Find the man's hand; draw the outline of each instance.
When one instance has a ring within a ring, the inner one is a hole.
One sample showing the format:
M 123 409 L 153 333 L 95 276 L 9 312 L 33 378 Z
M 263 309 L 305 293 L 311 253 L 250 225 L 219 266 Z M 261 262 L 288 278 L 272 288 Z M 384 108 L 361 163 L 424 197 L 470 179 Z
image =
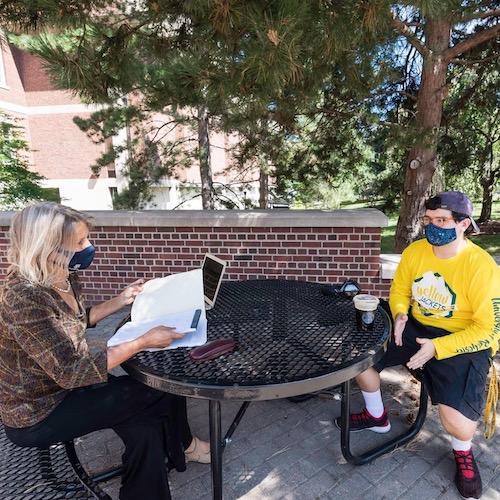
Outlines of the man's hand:
M 416 338 L 416 341 L 422 346 L 419 350 L 415 355 L 411 357 L 406 366 L 411 369 L 415 369 L 422 368 L 426 362 L 435 356 L 436 352 L 434 345 L 431 339 L 425 338 Z
M 404 329 L 408 320 L 408 315 L 402 313 L 398 313 L 394 320 L 394 341 L 397 346 L 402 346 L 403 344 L 402 337 Z

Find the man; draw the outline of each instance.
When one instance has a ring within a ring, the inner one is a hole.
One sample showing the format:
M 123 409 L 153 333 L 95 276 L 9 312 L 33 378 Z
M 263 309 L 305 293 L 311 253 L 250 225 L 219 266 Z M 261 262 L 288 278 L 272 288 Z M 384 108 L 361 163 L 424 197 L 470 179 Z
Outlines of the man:
M 426 201 L 424 214 L 421 219 L 426 238 L 412 243 L 403 253 L 390 290 L 389 304 L 394 321 L 394 335 L 380 363 L 356 377 L 367 407 L 363 412 L 351 415 L 351 430 L 357 431 L 365 429 L 380 433 L 388 432 L 391 427 L 381 398 L 379 373 L 383 368 L 405 363 L 409 369 L 424 369 L 424 378 L 433 404 L 437 404 L 442 425 L 450 435 L 456 466 L 455 482 L 459 492 L 465 498 L 480 498 L 482 491 L 482 481 L 470 446 L 484 405 L 486 381 L 492 356 L 497 351 L 500 334 L 500 270 L 492 257 L 465 237 L 470 228 L 480 231 L 472 218 L 473 208 L 471 200 L 460 191 L 442 192 Z

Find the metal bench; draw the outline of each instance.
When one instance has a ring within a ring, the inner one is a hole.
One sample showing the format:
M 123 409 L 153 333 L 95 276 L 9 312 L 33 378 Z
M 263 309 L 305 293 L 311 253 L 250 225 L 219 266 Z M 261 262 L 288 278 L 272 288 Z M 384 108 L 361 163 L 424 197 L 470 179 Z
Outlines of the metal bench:
M 5 500 L 51 500 L 74 499 L 90 499 L 111 500 L 111 497 L 102 490 L 97 483 L 115 477 L 121 473 L 121 467 L 106 472 L 98 476 L 90 477 L 84 469 L 79 460 L 72 441 L 42 449 L 36 448 L 25 448 L 17 446 L 10 441 L 5 434 L 3 425 L 0 420 L 0 499 Z
M 355 456 L 351 450 L 349 429 L 341 431 L 341 447 L 343 455 L 347 461 L 356 465 L 362 465 L 370 463 L 374 460 L 386 454 L 407 443 L 415 437 L 420 431 L 426 419 L 428 404 L 428 393 L 422 375 L 419 371 L 409 370 L 410 372 L 420 383 L 419 409 L 415 418 L 410 427 L 388 441 L 382 445 L 376 446 L 369 450 Z M 346 405 L 350 409 L 350 396 L 349 392 L 345 390 L 345 384 L 342 391 L 342 405 Z

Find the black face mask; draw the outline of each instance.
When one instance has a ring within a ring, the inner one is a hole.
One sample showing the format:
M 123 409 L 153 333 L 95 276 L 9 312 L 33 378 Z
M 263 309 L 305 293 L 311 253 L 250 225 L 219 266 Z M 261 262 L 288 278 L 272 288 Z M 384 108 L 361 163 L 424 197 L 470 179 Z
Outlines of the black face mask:
M 95 247 L 92 245 L 90 245 L 81 251 L 75 253 L 69 263 L 69 271 L 76 271 L 88 268 L 91 264 L 93 260 L 95 253 Z

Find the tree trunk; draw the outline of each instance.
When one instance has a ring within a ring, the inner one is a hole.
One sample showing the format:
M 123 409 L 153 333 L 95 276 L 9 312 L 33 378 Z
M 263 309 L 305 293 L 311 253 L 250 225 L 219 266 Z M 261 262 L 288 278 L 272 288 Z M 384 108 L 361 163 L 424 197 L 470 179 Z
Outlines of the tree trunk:
M 437 165 L 437 144 L 443 109 L 444 101 L 447 95 L 447 89 L 446 82 L 448 61 L 443 55 L 449 45 L 451 28 L 451 18 L 435 19 L 429 18 L 425 26 L 426 46 L 427 51 L 423 57 L 422 78 L 417 98 L 416 113 L 416 139 L 410 151 L 407 161 L 403 191 L 401 197 L 401 207 L 395 237 L 395 252 L 399 253 L 418 237 L 419 231 L 418 217 L 423 209 L 424 200 L 431 194 L 433 176 Z
M 269 177 L 266 171 L 262 167 L 259 172 L 259 208 L 264 209 L 268 208 L 268 191 L 269 191 L 268 187 Z
M 200 167 L 201 187 L 202 205 L 203 209 L 214 209 L 214 204 L 213 183 L 211 167 L 210 142 L 209 141 L 209 119 L 207 109 L 201 106 L 198 110 L 198 132 L 199 154 Z
M 493 197 L 496 177 L 494 168 L 493 167 L 494 158 L 493 147 L 493 142 L 489 142 L 488 153 L 489 158 L 484 162 L 481 175 L 480 181 L 483 193 L 482 194 L 482 204 L 481 213 L 478 222 L 486 222 L 491 219 L 493 201 Z
M 482 207 L 480 216 L 477 222 L 486 222 L 491 220 L 492 209 L 493 201 L 493 183 L 487 186 L 483 186 Z

